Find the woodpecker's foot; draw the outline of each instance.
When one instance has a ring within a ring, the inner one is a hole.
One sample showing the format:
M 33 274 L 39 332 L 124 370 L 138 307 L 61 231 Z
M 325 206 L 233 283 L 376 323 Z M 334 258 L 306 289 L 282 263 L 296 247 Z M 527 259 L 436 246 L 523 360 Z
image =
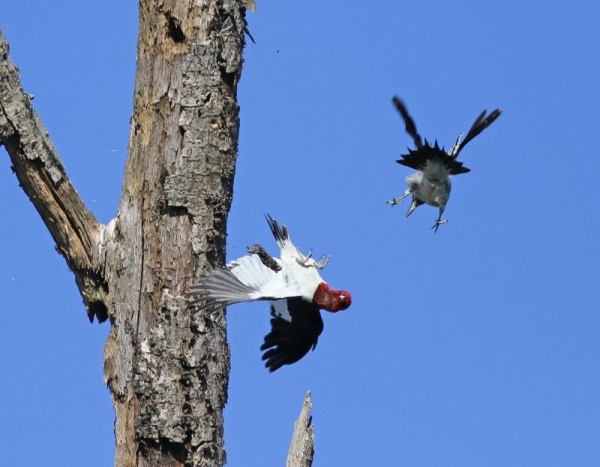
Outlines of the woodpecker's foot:
M 320 270 L 324 269 L 327 265 L 329 262 L 331 258 L 330 255 L 323 255 L 319 260 L 315 261 L 315 267 Z
M 447 223 L 448 222 L 447 218 L 446 220 L 437 219 L 435 224 L 432 227 L 433 230 L 434 228 L 434 233 L 438 231 L 440 225 Z
M 301 265 L 305 267 L 314 266 L 316 262 L 312 258 L 313 252 L 311 248 L 310 252 L 305 256 L 297 249 L 298 258 L 296 258 L 296 261 Z
M 281 271 L 281 266 L 277 263 L 275 259 L 269 255 L 265 249 L 260 244 L 256 244 L 251 247 L 247 247 L 247 251 L 252 254 L 256 254 L 260 259 L 263 264 L 270 269 L 276 272 Z
M 296 260 L 299 264 L 305 267 L 315 267 L 319 269 L 319 264 L 323 264 L 323 268 L 327 263 L 322 257 L 319 261 L 316 261 L 312 258 L 313 254 L 312 248 L 309 253 L 305 256 L 297 249 L 298 257 Z
M 330 260 L 330 255 L 323 255 L 318 261 L 312 258 L 313 253 L 312 249 L 305 257 L 300 251 L 296 250 L 299 256 L 296 260 L 299 264 L 305 267 L 314 267 L 317 269 L 322 269 L 326 267 Z

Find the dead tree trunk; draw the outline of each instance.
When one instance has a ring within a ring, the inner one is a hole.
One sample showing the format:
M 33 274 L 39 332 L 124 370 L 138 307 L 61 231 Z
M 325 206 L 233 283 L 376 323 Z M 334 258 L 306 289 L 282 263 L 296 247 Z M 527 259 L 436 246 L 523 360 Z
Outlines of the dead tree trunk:
M 98 222 L 76 193 L 53 146 L 20 83 L 17 70 L 10 61 L 7 42 L 0 33 L 0 141 L 6 148 L 19 182 L 41 216 L 74 274 L 90 320 L 110 320 L 112 327 L 105 349 L 105 377 L 115 405 L 116 466 L 192 465 L 216 466 L 225 464 L 222 411 L 227 398 L 229 359 L 224 314 L 191 315 L 182 296 L 186 287 L 197 276 L 224 261 L 226 221 L 231 202 L 239 129 L 237 87 L 241 72 L 245 25 L 244 1 L 238 0 L 191 1 L 187 0 L 141 0 L 134 105 L 122 196 L 117 216 L 105 226 Z
M 294 429 L 286 463 L 286 467 L 311 467 L 314 455 L 314 446 L 315 440 L 311 414 L 312 406 L 311 395 L 309 391 L 305 397 L 300 415 L 294 425 Z

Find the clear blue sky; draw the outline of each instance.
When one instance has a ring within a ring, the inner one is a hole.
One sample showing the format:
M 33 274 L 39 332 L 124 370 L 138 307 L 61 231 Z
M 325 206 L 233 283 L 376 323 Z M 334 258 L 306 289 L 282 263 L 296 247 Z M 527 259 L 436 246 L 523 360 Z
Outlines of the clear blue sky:
M 257 242 L 276 252 L 262 213 L 268 212 L 287 225 L 297 246 L 333 256 L 323 275 L 332 286 L 353 292 L 353 307 L 336 315 L 327 315 L 318 348 L 300 362 L 270 375 L 261 364 L 259 346 L 270 325 L 266 303 L 230 307 L 229 317 L 232 369 L 226 417 L 226 442 L 230 466 L 283 466 L 292 430 L 306 390 L 313 392 L 317 466 L 593 466 L 600 460 L 600 218 L 596 201 L 600 166 L 597 142 L 600 120 L 599 3 L 590 1 L 476 2 L 472 1 L 376 2 L 356 7 L 340 1 L 293 3 L 262 0 L 248 27 L 258 43 L 247 46 L 239 96 L 241 107 L 240 150 L 228 239 L 228 259 L 235 259 Z M 102 352 L 109 325 L 89 324 L 71 273 L 11 171 L 5 152 L 0 150 L 1 209 L 0 320 L 0 465 L 48 466 L 113 465 L 113 407 L 102 379 Z M 0 24 L 11 45 L 11 54 L 78 191 L 103 223 L 116 215 L 131 114 L 137 19 L 136 2 L 21 1 L 3 3 Z M 430 229 L 437 212 L 426 205 L 405 219 L 406 205 L 390 208 L 384 201 L 403 192 L 407 169 L 393 162 L 412 143 L 389 99 L 396 93 L 404 99 L 423 136 L 449 146 L 483 109 L 503 108 L 502 117 L 466 148 L 460 157 L 473 172 L 456 177 L 446 216 L 451 221 L 434 235 Z

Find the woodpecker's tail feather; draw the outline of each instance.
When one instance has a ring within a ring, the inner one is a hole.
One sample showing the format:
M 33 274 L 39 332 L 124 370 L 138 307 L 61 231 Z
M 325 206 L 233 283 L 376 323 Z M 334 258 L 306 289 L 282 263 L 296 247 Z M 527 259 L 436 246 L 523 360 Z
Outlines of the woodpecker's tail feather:
M 267 214 L 265 216 L 270 228 L 272 233 L 281 249 L 287 241 L 289 243 L 289 236 L 287 228 L 284 224 L 280 226 L 274 218 L 271 215 Z

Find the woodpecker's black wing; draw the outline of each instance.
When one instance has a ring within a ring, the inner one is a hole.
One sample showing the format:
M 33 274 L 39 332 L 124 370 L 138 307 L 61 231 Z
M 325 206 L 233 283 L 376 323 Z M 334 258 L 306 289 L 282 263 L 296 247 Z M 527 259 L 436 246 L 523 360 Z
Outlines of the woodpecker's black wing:
M 265 336 L 261 350 L 266 350 L 262 357 L 265 361 L 265 365 L 272 373 L 284 365 L 295 363 L 316 347 L 319 337 L 323 330 L 324 325 L 318 306 L 299 297 L 289 298 L 271 301 L 271 332 Z
M 395 95 L 392 100 L 394 105 L 400 114 L 405 124 L 405 130 L 413 139 L 415 146 L 419 149 L 422 145 L 422 139 L 417 130 L 414 121 L 408 112 L 406 107 L 402 100 L 401 100 Z
M 501 115 L 502 111 L 500 109 L 496 109 L 486 116 L 487 111 L 485 110 L 481 113 L 475 121 L 472 126 L 469 130 L 465 138 L 459 145 L 454 155 L 454 158 L 457 158 L 461 150 L 473 139 L 477 136 L 484 130 L 488 127 Z

